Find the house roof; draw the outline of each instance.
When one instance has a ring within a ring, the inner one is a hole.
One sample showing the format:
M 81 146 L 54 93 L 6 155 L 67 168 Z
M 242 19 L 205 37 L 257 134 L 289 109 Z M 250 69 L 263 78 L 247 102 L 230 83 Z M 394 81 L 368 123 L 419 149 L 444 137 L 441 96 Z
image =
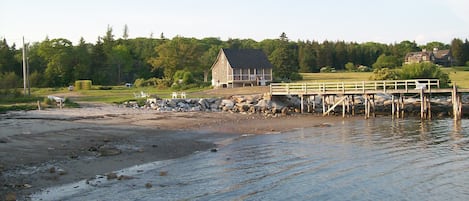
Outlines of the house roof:
M 273 66 L 269 61 L 267 57 L 263 51 L 259 49 L 224 49 L 226 48 L 222 49 L 226 57 L 232 68 L 242 69 L 253 68 L 273 68 Z
M 449 49 L 447 50 L 440 50 L 434 51 L 434 54 L 437 59 L 440 59 L 446 57 L 450 55 L 450 51 Z

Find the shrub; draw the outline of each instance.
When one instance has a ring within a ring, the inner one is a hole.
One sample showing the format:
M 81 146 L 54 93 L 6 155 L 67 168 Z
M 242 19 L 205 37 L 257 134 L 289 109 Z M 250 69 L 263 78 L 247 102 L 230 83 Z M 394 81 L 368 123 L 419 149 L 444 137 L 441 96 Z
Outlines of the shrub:
M 442 87 L 448 87 L 450 82 L 449 75 L 441 70 L 440 67 L 434 64 L 430 63 L 418 63 L 414 64 L 410 64 L 404 65 L 398 74 L 399 79 L 439 79 L 441 88 Z
M 356 71 L 357 69 L 353 62 L 349 62 L 345 64 L 345 69 L 348 71 Z
M 19 87 L 20 85 L 21 78 L 17 76 L 14 72 L 6 72 L 4 73 L 0 73 L 0 89 L 11 89 Z
M 398 76 L 395 71 L 391 70 L 387 68 L 383 68 L 379 69 L 375 69 L 373 72 L 373 74 L 370 78 L 370 80 L 394 80 L 398 79 Z
M 134 86 L 137 87 L 144 87 L 145 81 L 145 79 L 141 78 L 139 78 L 134 81 Z

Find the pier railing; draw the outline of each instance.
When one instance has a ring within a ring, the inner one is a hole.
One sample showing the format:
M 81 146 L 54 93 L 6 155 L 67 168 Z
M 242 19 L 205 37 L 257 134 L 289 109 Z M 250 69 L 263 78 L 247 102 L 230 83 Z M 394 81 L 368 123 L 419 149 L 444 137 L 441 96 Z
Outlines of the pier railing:
M 271 83 L 270 90 L 271 95 L 301 95 L 324 94 L 348 94 L 379 93 L 403 93 L 418 90 L 428 90 L 440 88 L 440 84 L 438 79 L 413 79 L 411 80 L 391 80 L 369 81 L 345 82 L 326 82 L 304 83 Z

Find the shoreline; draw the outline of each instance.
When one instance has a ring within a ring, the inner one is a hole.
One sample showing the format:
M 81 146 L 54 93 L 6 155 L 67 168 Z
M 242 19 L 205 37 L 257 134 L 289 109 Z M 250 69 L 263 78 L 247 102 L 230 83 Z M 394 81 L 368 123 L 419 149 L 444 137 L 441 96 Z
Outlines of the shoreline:
M 224 141 L 240 137 L 244 134 L 259 134 L 283 132 L 304 127 L 329 126 L 340 119 L 335 116 L 319 118 L 315 115 L 296 115 L 271 118 L 267 118 L 259 114 L 245 114 L 221 112 L 160 112 L 149 110 L 141 110 L 105 105 L 105 106 L 57 110 L 56 109 L 22 112 L 11 112 L 0 115 L 0 124 L 2 128 L 0 135 L 0 195 L 5 195 L 0 199 L 5 200 L 10 197 L 25 199 L 32 193 L 48 187 L 60 185 L 91 178 L 125 168 L 146 163 L 183 157 L 198 151 L 209 151 L 221 145 Z

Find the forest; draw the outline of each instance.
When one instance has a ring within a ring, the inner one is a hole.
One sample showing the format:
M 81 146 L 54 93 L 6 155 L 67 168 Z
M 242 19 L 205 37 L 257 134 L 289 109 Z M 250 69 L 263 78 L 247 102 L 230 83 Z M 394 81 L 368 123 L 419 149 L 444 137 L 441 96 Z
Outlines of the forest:
M 450 49 L 455 60 L 454 66 L 468 65 L 469 57 L 469 43 L 467 39 L 463 40 L 456 38 L 449 44 L 438 42 L 430 42 L 424 45 L 419 45 L 411 41 L 404 41 L 392 44 L 385 44 L 373 42 L 362 43 L 339 41 L 290 41 L 285 33 L 281 33 L 280 37 L 275 39 L 266 39 L 259 42 L 251 39 L 229 39 L 225 41 L 212 37 L 199 39 L 177 36 L 171 39 L 166 38 L 162 32 L 159 37 L 135 38 L 129 39 L 128 34 L 127 25 L 119 38 L 114 35 L 112 27 L 108 27 L 105 34 L 97 39 L 96 43 L 89 43 L 82 38 L 78 44 L 73 44 L 70 40 L 62 38 L 46 39 L 42 41 L 27 44 L 25 49 L 28 55 L 29 77 L 31 87 L 64 87 L 72 84 L 77 80 L 92 80 L 93 85 L 120 85 L 126 83 L 135 83 L 139 85 L 153 85 L 161 87 L 170 87 L 179 76 L 184 76 L 186 84 L 193 86 L 209 85 L 211 77 L 210 69 L 217 56 L 220 48 L 251 48 L 262 49 L 274 66 L 274 76 L 276 81 L 288 81 L 301 79 L 300 73 L 319 72 L 323 69 L 328 69 L 356 71 L 367 71 L 380 68 L 387 68 L 391 69 L 401 67 L 406 53 L 436 48 L 441 49 Z M 5 37 L 0 42 L 0 88 L 7 89 L 22 86 L 22 53 L 23 47 L 17 44 L 9 45 Z

